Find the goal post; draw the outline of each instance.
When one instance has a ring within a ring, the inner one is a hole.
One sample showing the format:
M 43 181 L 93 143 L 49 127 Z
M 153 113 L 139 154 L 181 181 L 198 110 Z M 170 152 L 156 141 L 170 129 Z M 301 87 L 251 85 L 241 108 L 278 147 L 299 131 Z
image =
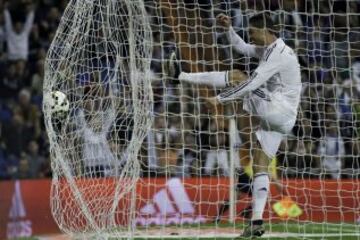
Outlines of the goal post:
M 236 219 L 236 200 L 237 202 L 236 195 L 236 185 L 237 181 L 236 176 L 235 166 L 237 166 L 240 164 L 235 164 L 239 159 L 239 155 L 237 151 L 237 137 L 236 139 L 237 130 L 235 118 L 231 118 L 229 121 L 229 169 L 230 167 L 229 176 L 229 199 L 230 203 L 229 210 L 229 222 L 234 223 Z

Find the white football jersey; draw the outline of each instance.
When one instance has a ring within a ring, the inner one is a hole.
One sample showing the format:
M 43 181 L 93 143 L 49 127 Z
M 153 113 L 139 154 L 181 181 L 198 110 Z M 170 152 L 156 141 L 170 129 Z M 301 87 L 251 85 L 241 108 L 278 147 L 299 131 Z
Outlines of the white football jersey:
M 263 120 L 267 120 L 272 125 L 279 126 L 284 129 L 280 129 L 281 133 L 290 131 L 295 122 L 301 95 L 301 79 L 300 66 L 296 55 L 292 49 L 285 44 L 283 40 L 279 38 L 266 48 L 261 48 L 251 44 L 246 44 L 231 28 L 230 33 L 230 40 L 236 50 L 248 56 L 260 58 L 259 65 L 248 80 L 237 86 L 220 93 L 217 98 L 219 102 L 224 102 L 242 98 L 244 103 L 244 109 L 254 115 L 260 116 Z

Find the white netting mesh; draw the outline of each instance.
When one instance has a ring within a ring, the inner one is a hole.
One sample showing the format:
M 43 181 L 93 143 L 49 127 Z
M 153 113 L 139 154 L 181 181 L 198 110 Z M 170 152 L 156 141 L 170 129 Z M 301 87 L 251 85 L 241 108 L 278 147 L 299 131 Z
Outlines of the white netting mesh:
M 235 214 L 225 210 L 222 220 L 236 219 L 224 229 L 219 223 L 212 224 L 221 204 L 233 190 L 229 185 L 229 176 L 237 179 L 235 168 L 247 164 L 249 152 L 239 152 L 242 161 L 238 161 L 239 133 L 248 133 L 243 124 L 247 121 L 239 103 L 213 107 L 206 99 L 219 93 L 219 89 L 173 82 L 163 75 L 163 62 L 172 50 L 176 50 L 184 72 L 218 71 L 238 69 L 249 75 L 257 65 L 257 60 L 246 57 L 232 50 L 222 28 L 216 25 L 215 16 L 222 12 L 232 17 L 233 29 L 248 42 L 248 18 L 257 13 L 268 13 L 279 27 L 279 35 L 298 55 L 301 66 L 303 89 L 300 109 L 295 127 L 283 142 L 277 156 L 277 172 L 286 193 L 303 209 L 303 215 L 292 219 L 281 218 L 272 211 L 272 205 L 283 197 L 281 192 L 274 190 L 265 214 L 272 236 L 294 236 L 305 239 L 332 234 L 340 239 L 359 235 L 358 229 L 352 225 L 358 217 L 359 201 L 359 142 L 358 138 L 359 86 L 359 45 L 360 41 L 359 6 L 358 1 L 344 1 L 326 0 L 322 1 L 266 0 L 258 1 L 216 0 L 178 1 L 172 0 L 124 1 L 78 1 L 72 0 L 65 13 L 48 57 L 45 94 L 56 89 L 67 94 L 71 108 L 69 116 L 58 125 L 46 114 L 46 122 L 52 145 L 53 167 L 55 175 L 52 196 L 54 214 L 60 226 L 69 233 L 89 232 L 108 233 L 115 230 L 122 231 L 127 227 L 132 234 L 135 230 L 129 222 L 139 225 L 140 237 L 182 234 L 196 238 L 202 233 L 233 237 L 240 233 L 244 219 L 239 212 L 250 203 L 249 197 L 238 196 Z M 85 128 L 90 128 L 93 135 L 102 130 L 106 134 L 94 147 L 86 144 L 92 137 Z M 95 168 L 86 154 L 87 150 L 103 160 Z M 136 195 L 131 195 L 140 173 L 144 178 L 138 181 Z M 150 114 L 155 117 L 151 129 L 147 130 Z M 153 90 L 154 102 L 150 101 Z M 145 143 L 141 141 L 146 134 Z M 234 154 L 236 159 L 229 159 Z M 190 229 L 186 224 L 193 224 Z
M 152 94 L 149 74 L 151 54 L 151 33 L 142 1 L 99 1 L 74 0 L 69 2 L 47 56 L 44 90 L 44 105 L 45 121 L 51 144 L 53 179 L 51 199 L 53 214 L 60 228 L 65 232 L 87 238 L 85 234 L 103 236 L 107 233 L 115 237 L 129 226 L 128 222 L 132 216 L 134 205 L 132 200 L 136 182 L 140 174 L 140 166 L 137 156 L 143 139 L 151 122 Z M 51 115 L 47 98 L 53 91 L 61 91 L 66 95 L 70 104 L 69 112 L 62 115 Z M 124 201 L 123 209 L 118 207 L 119 201 Z M 98 176 L 105 178 L 95 180 Z M 127 130 L 131 128 L 131 133 Z

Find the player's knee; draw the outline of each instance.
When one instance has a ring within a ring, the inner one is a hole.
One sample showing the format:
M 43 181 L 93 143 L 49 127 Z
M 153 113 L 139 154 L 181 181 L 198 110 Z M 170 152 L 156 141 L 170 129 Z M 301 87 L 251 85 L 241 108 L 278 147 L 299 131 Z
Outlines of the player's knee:
M 253 174 L 256 175 L 258 173 L 268 173 L 268 165 L 257 164 L 253 164 Z
M 258 147 L 254 149 L 254 151 L 253 168 L 254 174 L 262 172 L 268 172 L 268 167 L 270 163 L 271 159 L 272 158 L 269 158 L 261 148 L 259 144 L 256 146 Z
M 239 154 L 240 166 L 249 166 L 251 163 L 250 150 L 248 149 L 240 149 Z

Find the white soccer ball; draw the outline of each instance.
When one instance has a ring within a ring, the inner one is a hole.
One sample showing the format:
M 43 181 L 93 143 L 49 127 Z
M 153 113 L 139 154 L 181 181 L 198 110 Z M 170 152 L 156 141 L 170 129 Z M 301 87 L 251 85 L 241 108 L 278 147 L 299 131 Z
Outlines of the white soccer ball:
M 69 110 L 69 102 L 66 95 L 62 92 L 58 91 L 53 91 L 52 93 L 51 91 L 48 101 L 49 107 L 52 114 L 64 114 L 68 112 Z

